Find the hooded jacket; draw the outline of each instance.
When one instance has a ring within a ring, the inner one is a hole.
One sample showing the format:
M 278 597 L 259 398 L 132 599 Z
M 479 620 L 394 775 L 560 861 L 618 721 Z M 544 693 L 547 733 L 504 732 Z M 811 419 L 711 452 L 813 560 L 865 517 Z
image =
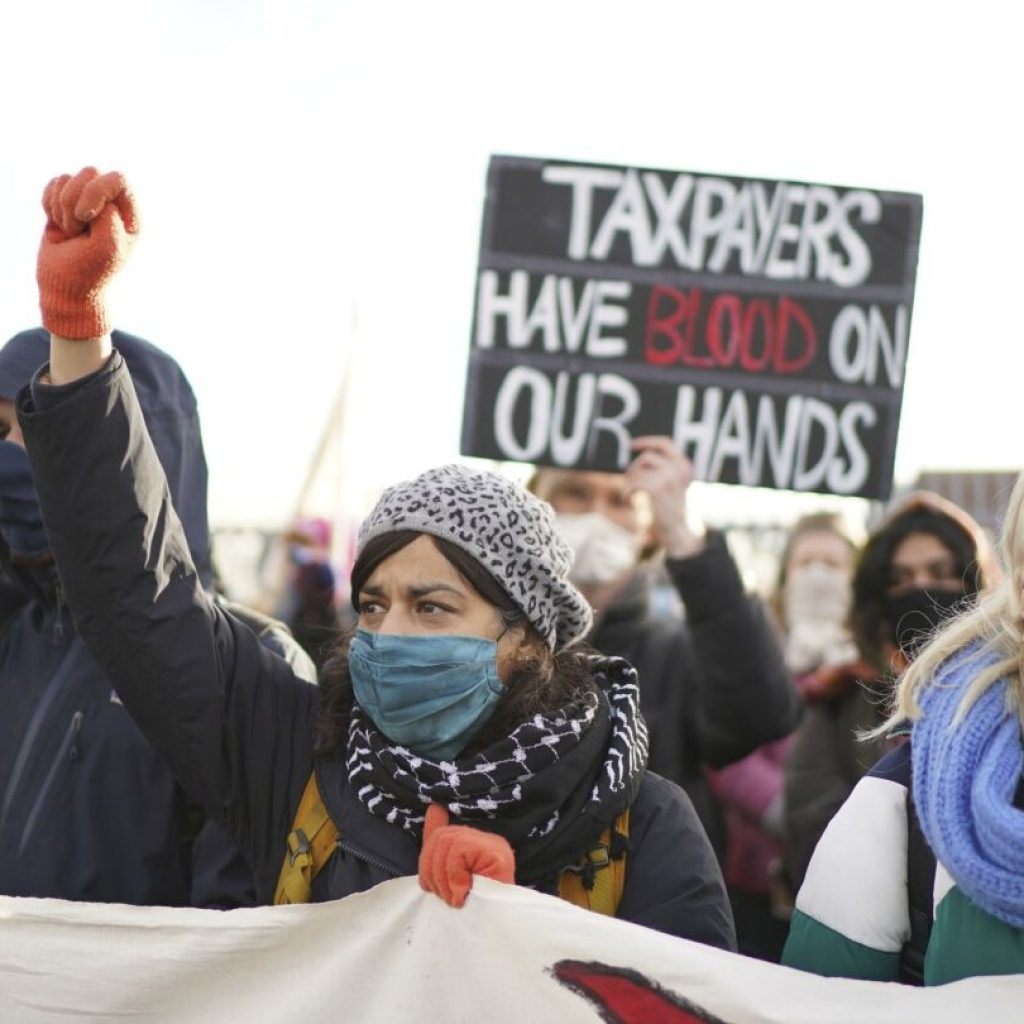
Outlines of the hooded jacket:
M 853 630 L 865 662 L 850 666 L 844 674 L 831 679 L 828 686 L 814 690 L 785 766 L 786 867 L 794 892 L 802 885 L 811 857 L 826 828 L 868 770 L 901 741 L 878 737 L 862 741 L 859 737 L 882 724 L 888 712 L 893 680 L 879 637 L 882 631 L 881 610 L 890 580 L 884 558 L 874 565 L 871 546 L 885 544 L 905 531 L 911 518 L 920 513 L 943 517 L 951 531 L 950 536 L 967 554 L 967 596 L 993 586 L 1000 570 L 984 531 L 964 510 L 940 496 L 920 490 L 895 503 L 872 533 L 854 575 Z
M 51 558 L 20 565 L 4 547 L 0 559 L 4 582 L 0 631 L 0 892 L 12 895 L 140 904 L 234 906 L 254 901 L 252 874 L 222 830 L 205 819 L 128 715 L 110 678 L 79 637 Z M 204 588 L 212 581 L 206 502 L 207 472 L 195 399 L 187 380 L 175 361 L 145 340 L 115 331 L 116 344 L 135 373 L 140 402 Z M 0 352 L 0 396 L 12 397 L 48 358 L 49 335 L 41 329 L 19 333 Z M 282 634 L 274 629 L 272 643 L 284 650 Z M 140 661 L 133 670 L 143 680 L 147 671 Z
M 419 846 L 413 835 L 367 811 L 350 782 L 343 751 L 314 758 L 314 726 L 318 692 L 304 685 L 280 659 L 269 656 L 234 617 L 210 602 L 198 581 L 154 456 L 123 360 L 116 355 L 102 371 L 66 387 L 34 386 L 20 394 L 19 414 L 49 535 L 83 636 L 108 670 L 132 715 L 194 797 L 223 821 L 249 857 L 265 900 L 273 892 L 299 801 L 315 763 L 320 792 L 340 834 L 339 847 L 314 885 L 313 899 L 333 899 L 362 891 L 388 878 L 415 873 Z M 631 812 L 626 880 L 618 917 L 666 932 L 731 949 L 735 941 L 724 887 L 714 856 L 689 800 L 679 788 L 649 772 L 640 779 Z M 595 816 L 593 830 L 567 864 L 588 849 L 617 811 L 603 823 Z M 134 668 L 141 662 L 151 669 L 144 679 Z

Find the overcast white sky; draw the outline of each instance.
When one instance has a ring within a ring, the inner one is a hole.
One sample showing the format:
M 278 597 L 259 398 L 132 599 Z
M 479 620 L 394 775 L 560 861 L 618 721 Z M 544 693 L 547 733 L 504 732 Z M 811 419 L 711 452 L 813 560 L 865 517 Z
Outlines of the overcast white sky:
M 125 171 L 138 191 L 145 232 L 116 292 L 118 326 L 150 338 L 179 357 L 202 403 L 214 520 L 277 522 L 289 516 L 344 372 L 352 374 L 346 441 L 336 460 L 351 505 L 377 486 L 457 456 L 485 170 L 491 152 L 835 183 L 924 193 L 925 216 L 897 472 L 905 480 L 924 467 L 1017 468 L 1020 463 L 1021 332 L 1014 305 L 1021 288 L 1024 223 L 1019 35 L 1004 4 L 725 2 L 622 2 L 333 3 L 326 0 L 96 0 L 39 2 L 5 7 L 0 33 L 0 335 L 38 323 L 33 263 L 42 220 L 37 198 L 49 177 L 88 164 Z

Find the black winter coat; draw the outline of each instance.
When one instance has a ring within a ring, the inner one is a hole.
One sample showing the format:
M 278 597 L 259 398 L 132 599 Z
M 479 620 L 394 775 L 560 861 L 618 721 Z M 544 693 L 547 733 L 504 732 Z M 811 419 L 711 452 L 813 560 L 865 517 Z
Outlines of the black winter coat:
M 313 764 L 313 725 L 318 693 L 296 679 L 284 662 L 267 654 L 235 617 L 212 605 L 198 581 L 122 360 L 116 355 L 103 371 L 63 389 L 34 385 L 19 396 L 19 414 L 48 531 L 78 628 L 115 682 L 126 706 L 193 796 L 225 823 L 250 858 L 264 899 L 272 893 L 285 853 L 285 840 Z M 690 802 L 677 786 L 647 774 L 632 807 L 627 881 L 618 916 L 673 934 L 733 949 L 731 917 L 717 863 Z M 340 755 L 316 759 L 318 779 L 326 805 L 340 831 L 340 846 L 314 887 L 315 899 L 341 898 L 394 876 L 415 873 L 418 849 L 413 837 L 367 813 L 353 793 Z
M 704 766 L 718 768 L 738 761 L 762 745 L 790 734 L 799 722 L 801 706 L 773 628 L 761 602 L 747 595 L 721 534 L 710 533 L 705 551 L 688 558 L 666 560 L 666 568 L 687 612 L 684 624 L 651 614 L 649 577 L 638 571 L 598 621 L 588 640 L 602 653 L 627 659 L 638 671 L 643 712 L 651 739 L 650 768 L 687 789 L 717 849 L 723 838 L 715 805 L 703 772 Z
M 252 904 L 256 894 L 251 872 L 219 824 L 205 820 L 201 808 L 190 799 L 122 705 L 110 678 L 77 634 L 53 565 L 15 566 L 0 543 L 0 572 L 4 597 L 0 622 L 0 892 L 9 895 L 125 903 L 228 907 Z M 118 333 L 117 338 L 140 378 L 139 393 L 173 492 L 180 496 L 189 541 L 208 581 L 209 539 L 206 518 L 206 473 L 195 400 L 178 364 L 144 340 Z M 50 336 L 40 329 L 19 334 L 0 351 L 0 394 L 12 396 L 46 357 Z M 133 673 L 145 677 L 144 665 L 136 665 Z

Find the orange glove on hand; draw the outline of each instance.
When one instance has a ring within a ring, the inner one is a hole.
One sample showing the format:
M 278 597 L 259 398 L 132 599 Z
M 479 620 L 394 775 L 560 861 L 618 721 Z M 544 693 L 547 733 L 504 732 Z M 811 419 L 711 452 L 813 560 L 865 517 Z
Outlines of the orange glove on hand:
M 79 340 L 102 337 L 110 332 L 103 290 L 126 260 L 139 228 L 133 198 L 121 174 L 114 172 L 101 175 L 95 168 L 87 167 L 74 176 L 64 175 L 49 181 L 42 199 L 47 221 L 37 260 L 37 275 L 43 324 L 52 333 L 65 338 Z
M 421 888 L 438 896 L 451 906 L 458 908 L 462 906 L 472 886 L 472 875 L 481 875 L 500 882 L 512 884 L 515 879 L 515 857 L 510 844 L 502 837 L 467 826 L 453 826 L 448 824 L 449 816 L 445 808 L 436 803 L 427 808 L 423 844 L 419 860 L 419 879 Z

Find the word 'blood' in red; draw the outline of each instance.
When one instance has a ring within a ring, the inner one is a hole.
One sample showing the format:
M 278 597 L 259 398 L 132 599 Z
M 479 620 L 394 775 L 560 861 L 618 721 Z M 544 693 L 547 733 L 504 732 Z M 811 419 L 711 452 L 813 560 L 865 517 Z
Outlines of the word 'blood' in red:
M 648 363 L 661 366 L 677 364 L 700 368 L 738 368 L 750 373 L 771 372 L 784 375 L 798 374 L 814 360 L 818 344 L 816 331 L 807 313 L 799 304 L 785 296 L 774 299 L 744 299 L 731 293 L 717 294 L 707 305 L 702 290 L 697 288 L 684 292 L 669 286 L 657 285 L 652 288 L 648 304 L 645 332 L 645 358 Z

